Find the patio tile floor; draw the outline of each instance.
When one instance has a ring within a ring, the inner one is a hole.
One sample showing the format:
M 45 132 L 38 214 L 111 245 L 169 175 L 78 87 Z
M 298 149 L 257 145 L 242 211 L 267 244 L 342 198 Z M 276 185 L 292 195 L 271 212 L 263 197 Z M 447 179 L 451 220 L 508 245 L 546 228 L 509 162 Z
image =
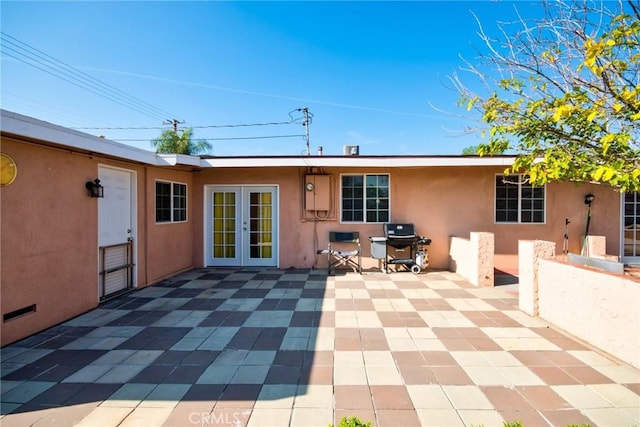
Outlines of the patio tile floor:
M 525 426 L 559 426 L 587 423 L 591 426 L 640 426 L 640 371 L 602 353 L 517 309 L 517 284 L 476 289 L 454 273 L 432 271 L 417 275 L 401 272 L 388 274 L 339 272 L 333 277 L 320 270 L 234 269 L 196 269 L 107 302 L 95 310 L 0 350 L 2 365 L 0 423 L 3 427 L 40 425 L 119 426 L 325 426 L 355 414 L 377 426 L 499 426 L 504 421 L 522 421 Z

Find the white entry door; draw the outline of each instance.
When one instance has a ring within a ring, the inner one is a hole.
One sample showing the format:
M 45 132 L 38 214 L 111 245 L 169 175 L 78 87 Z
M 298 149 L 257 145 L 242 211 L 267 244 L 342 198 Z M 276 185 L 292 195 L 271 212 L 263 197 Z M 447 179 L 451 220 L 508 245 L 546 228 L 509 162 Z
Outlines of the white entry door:
M 627 264 L 640 265 L 640 192 L 622 194 L 622 219 L 621 223 L 622 227 L 621 233 L 622 249 L 622 262 Z
M 99 295 L 101 299 L 133 287 L 133 255 L 134 235 L 133 231 L 134 217 L 134 202 L 132 190 L 134 181 L 134 172 L 126 170 L 100 166 L 98 173 L 100 183 L 104 188 L 104 197 L 98 199 L 98 235 L 99 257 Z
M 278 262 L 277 221 L 277 186 L 211 186 L 207 193 L 207 207 L 205 228 L 207 235 L 205 239 L 206 245 L 206 264 L 212 266 L 277 266 Z

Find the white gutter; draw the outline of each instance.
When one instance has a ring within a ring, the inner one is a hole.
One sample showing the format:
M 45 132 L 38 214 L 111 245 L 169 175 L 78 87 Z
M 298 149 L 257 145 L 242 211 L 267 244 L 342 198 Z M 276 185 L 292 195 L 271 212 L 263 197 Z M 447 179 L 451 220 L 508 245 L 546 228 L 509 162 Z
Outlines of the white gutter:
M 153 165 L 160 164 L 155 153 L 133 147 L 106 139 L 80 132 L 22 115 L 4 110 L 0 110 L 0 129 L 4 132 L 15 135 L 57 144 L 101 154 Z
M 225 157 L 202 159 L 200 163 L 201 167 L 225 168 L 238 167 L 388 167 L 418 167 L 473 166 L 510 166 L 516 158 L 512 156 L 484 157 L 469 156 L 359 156 L 311 156 L 289 157 Z
M 181 154 L 158 154 L 158 164 L 173 165 L 171 166 L 180 165 L 185 165 L 194 166 L 198 167 L 201 166 L 201 160 L 198 156 L 194 156 Z

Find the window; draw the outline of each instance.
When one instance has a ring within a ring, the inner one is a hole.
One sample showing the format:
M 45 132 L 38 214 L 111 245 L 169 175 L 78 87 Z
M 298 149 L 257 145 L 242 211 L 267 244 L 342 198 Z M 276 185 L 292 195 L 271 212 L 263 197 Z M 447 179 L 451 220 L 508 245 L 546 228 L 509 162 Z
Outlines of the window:
M 187 188 L 186 184 L 174 183 L 170 182 L 156 181 L 156 222 L 183 222 L 187 220 Z
M 495 182 L 495 219 L 496 223 L 545 223 L 545 187 L 534 187 L 528 183 L 526 176 L 520 175 L 496 175 Z
M 383 174 L 375 175 L 341 175 L 341 221 L 346 222 L 355 222 L 380 223 L 389 222 L 389 174 Z

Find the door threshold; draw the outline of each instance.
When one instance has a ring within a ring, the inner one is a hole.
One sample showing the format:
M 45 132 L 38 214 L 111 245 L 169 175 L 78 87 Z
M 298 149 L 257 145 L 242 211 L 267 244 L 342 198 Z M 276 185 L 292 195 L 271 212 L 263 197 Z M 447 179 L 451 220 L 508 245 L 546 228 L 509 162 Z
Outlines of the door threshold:
M 134 292 L 137 288 L 128 288 L 110 294 L 101 298 L 98 304 L 102 304 L 107 302 L 124 295 Z

